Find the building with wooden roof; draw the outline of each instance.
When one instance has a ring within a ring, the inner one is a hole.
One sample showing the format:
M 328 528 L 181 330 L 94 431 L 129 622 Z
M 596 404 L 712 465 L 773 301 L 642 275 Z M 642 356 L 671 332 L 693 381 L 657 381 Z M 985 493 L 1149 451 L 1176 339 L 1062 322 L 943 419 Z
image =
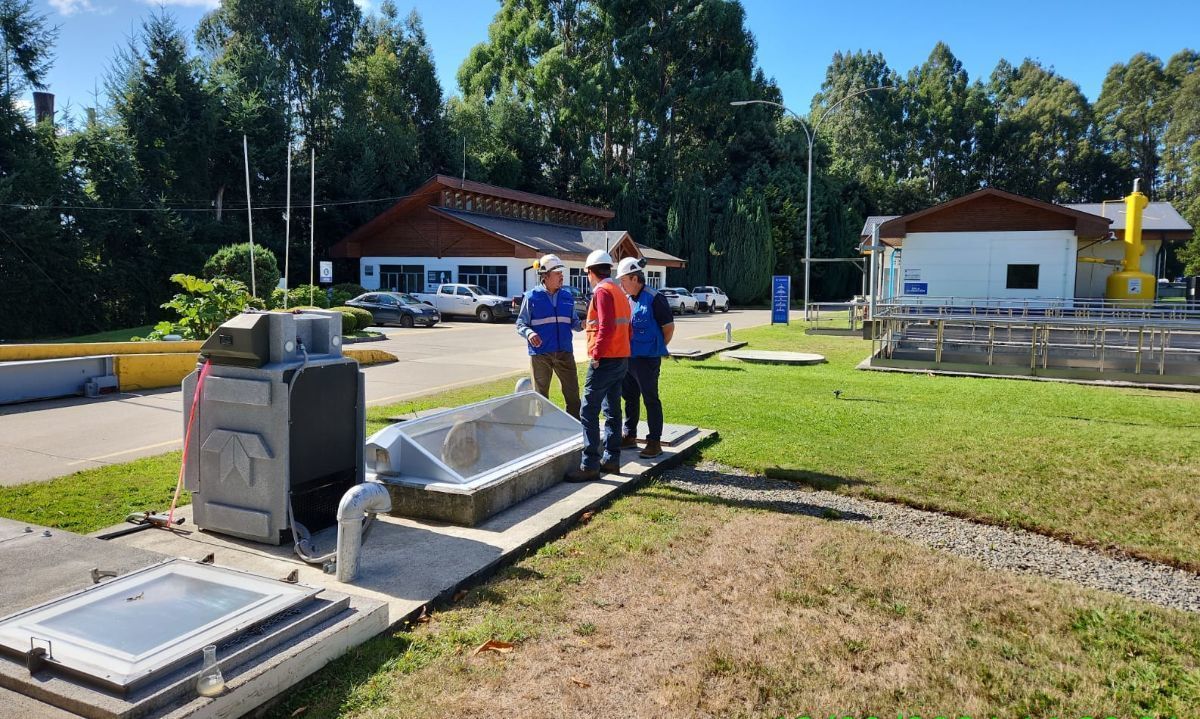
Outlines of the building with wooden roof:
M 991 188 L 987 188 L 910 214 L 868 217 L 861 233 L 864 248 L 869 246 L 874 226 L 878 226 L 882 249 L 876 257 L 877 296 L 885 301 L 907 297 L 982 298 L 1002 300 L 1104 298 L 1106 279 L 1115 268 L 1079 259 L 1085 257 L 1120 261 L 1124 253 L 1125 208 L 1121 202 L 1058 205 Z M 1144 211 L 1142 271 L 1163 278 L 1167 243 L 1190 240 L 1193 230 L 1168 202 L 1151 202 Z
M 454 282 L 476 284 L 499 296 L 516 296 L 538 284 L 532 263 L 546 253 L 556 253 L 570 268 L 570 282 L 581 289 L 587 284 L 582 265 L 588 254 L 597 249 L 607 250 L 616 262 L 630 256 L 645 260 L 648 285 L 658 288 L 665 280 L 665 269 L 685 266 L 684 260 L 637 244 L 626 230 L 606 228 L 615 214 L 609 210 L 439 174 L 330 248 L 332 257 L 358 259 L 360 284 L 366 288 L 414 292 L 432 291 L 438 284 Z

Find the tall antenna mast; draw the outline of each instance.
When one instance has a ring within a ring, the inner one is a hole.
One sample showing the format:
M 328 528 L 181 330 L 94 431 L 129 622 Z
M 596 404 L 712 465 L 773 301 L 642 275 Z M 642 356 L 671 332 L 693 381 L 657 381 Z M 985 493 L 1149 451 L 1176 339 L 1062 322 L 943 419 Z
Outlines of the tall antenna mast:
M 252 297 L 257 297 L 254 261 L 254 247 L 251 200 L 250 179 L 248 160 L 248 139 L 244 133 L 243 142 L 246 185 L 247 208 L 250 250 L 250 269 Z
M 287 170 L 285 212 L 285 257 L 284 280 L 284 291 L 283 308 L 286 310 L 288 306 L 288 296 L 290 257 L 290 211 L 291 189 L 291 156 L 290 137 L 287 146 Z

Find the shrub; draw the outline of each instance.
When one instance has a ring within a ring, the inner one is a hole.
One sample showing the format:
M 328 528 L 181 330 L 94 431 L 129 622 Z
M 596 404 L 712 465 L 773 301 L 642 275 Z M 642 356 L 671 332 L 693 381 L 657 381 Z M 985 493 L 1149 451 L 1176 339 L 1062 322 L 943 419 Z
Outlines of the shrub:
M 352 312 L 346 311 L 342 311 L 341 313 L 342 319 L 342 334 L 346 335 L 354 333 L 356 330 L 358 319 Z
M 332 296 L 331 305 L 338 306 L 344 306 L 346 302 L 366 292 L 365 288 L 355 283 L 340 283 L 332 286 Z
M 301 285 L 289 290 L 287 294 L 288 298 L 287 309 L 299 306 L 314 306 L 323 309 L 328 309 L 330 305 L 327 293 L 323 288 L 310 285 Z M 282 298 L 276 308 L 282 309 Z M 310 300 L 310 287 L 312 291 Z
M 222 247 L 206 261 L 203 270 L 205 277 L 212 279 L 221 278 L 240 281 L 247 288 L 251 287 L 250 268 L 250 247 L 249 242 Z M 269 297 L 278 284 L 281 276 L 276 257 L 268 248 L 255 244 L 254 251 L 255 283 L 258 296 Z
M 178 319 L 158 323 L 153 331 L 146 339 L 157 340 L 169 334 L 177 334 L 186 340 L 206 339 L 221 324 L 248 307 L 252 299 L 240 281 L 219 278 L 209 281 L 185 274 L 174 274 L 170 279 L 184 290 L 162 305 L 163 309 L 174 310 Z
M 365 309 L 356 307 L 342 306 L 332 307 L 333 310 L 352 314 L 356 319 L 356 331 L 361 331 L 371 326 L 374 321 L 372 313 Z

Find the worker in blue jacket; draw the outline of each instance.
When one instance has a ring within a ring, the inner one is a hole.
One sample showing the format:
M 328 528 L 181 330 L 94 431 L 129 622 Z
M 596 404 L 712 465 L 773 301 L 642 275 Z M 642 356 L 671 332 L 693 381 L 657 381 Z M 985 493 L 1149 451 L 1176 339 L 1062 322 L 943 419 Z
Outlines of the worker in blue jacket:
M 661 441 L 664 419 L 658 384 L 662 358 L 669 355 L 667 347 L 674 335 L 673 313 L 665 296 L 646 286 L 643 269 L 638 259 L 630 257 L 620 261 L 615 277 L 630 300 L 631 309 L 630 358 L 622 390 L 625 414 L 622 447 L 636 448 L 640 401 L 645 404 L 648 429 L 645 446 L 639 454 L 640 458 L 653 458 L 662 454 Z
M 532 381 L 537 392 L 548 398 L 552 375 L 558 375 L 568 414 L 578 419 L 580 412 L 580 395 L 577 370 L 573 352 L 572 332 L 583 330 L 582 320 L 576 315 L 574 296 L 565 286 L 567 267 L 556 255 L 547 253 L 536 265 L 540 281 L 539 285 L 525 293 L 518 315 L 516 326 L 517 332 L 526 340 L 530 357 Z

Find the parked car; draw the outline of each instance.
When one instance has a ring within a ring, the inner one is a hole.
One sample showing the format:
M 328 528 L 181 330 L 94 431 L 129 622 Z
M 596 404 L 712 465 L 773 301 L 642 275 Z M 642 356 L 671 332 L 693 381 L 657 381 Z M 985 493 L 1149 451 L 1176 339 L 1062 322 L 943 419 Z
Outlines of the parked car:
M 476 285 L 462 284 L 441 284 L 435 293 L 414 293 L 417 299 L 433 306 L 444 316 L 474 316 L 484 323 L 507 319 L 513 316 L 509 299 L 491 294 Z
M 376 325 L 397 324 L 403 327 L 410 327 L 417 325 L 432 327 L 440 321 L 440 313 L 434 308 L 409 294 L 394 292 L 373 292 L 363 294 L 346 302 L 347 306 L 362 308 L 371 312 Z
M 675 288 L 665 288 L 660 291 L 667 299 L 670 306 L 674 314 L 698 313 L 698 304 L 696 300 L 686 288 L 677 287 Z
M 586 318 L 588 304 L 590 300 L 590 294 L 587 294 L 573 286 L 565 286 L 565 289 L 569 291 L 573 296 L 574 300 L 575 313 L 580 318 Z M 515 316 L 519 314 L 520 308 L 525 295 L 520 295 L 513 298 L 511 305 L 511 313 Z
M 712 313 L 718 310 L 725 312 L 729 312 L 729 300 L 727 296 L 719 287 L 711 286 L 701 286 L 693 289 L 692 294 L 697 301 L 698 305 L 700 311 L 705 311 Z

